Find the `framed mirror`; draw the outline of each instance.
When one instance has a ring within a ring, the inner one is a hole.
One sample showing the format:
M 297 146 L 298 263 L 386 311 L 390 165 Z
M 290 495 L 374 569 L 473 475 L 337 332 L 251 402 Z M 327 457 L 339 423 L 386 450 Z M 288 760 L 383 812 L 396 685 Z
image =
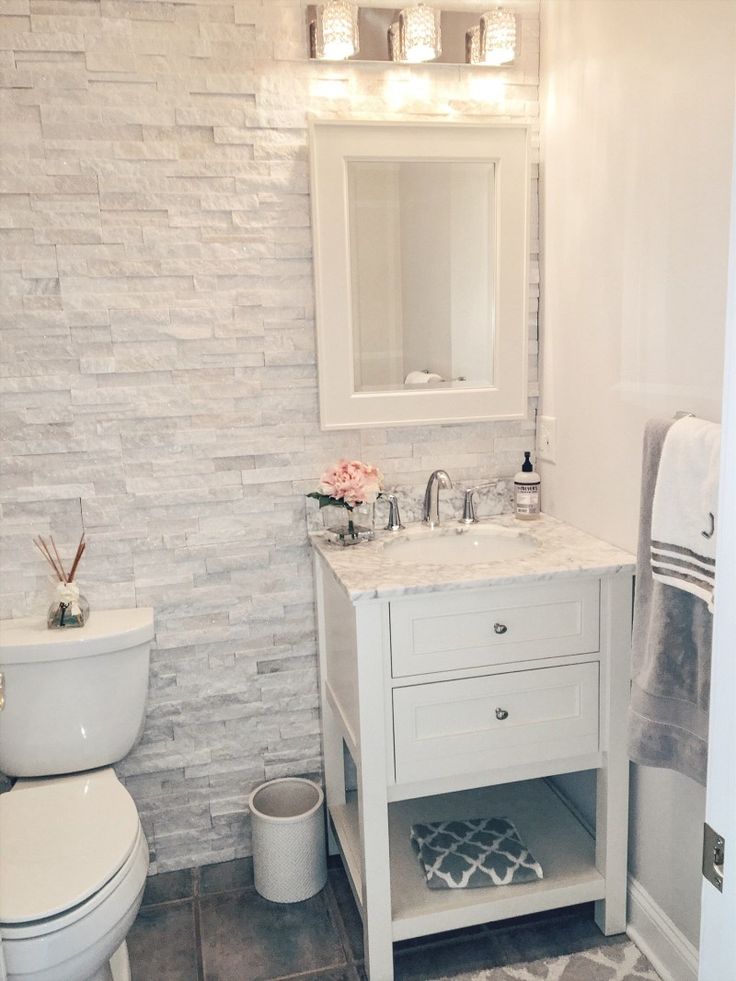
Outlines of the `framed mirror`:
M 466 124 L 315 121 L 311 123 L 312 199 L 321 426 L 325 429 L 520 418 L 527 414 L 527 320 L 529 211 L 528 133 L 525 127 Z

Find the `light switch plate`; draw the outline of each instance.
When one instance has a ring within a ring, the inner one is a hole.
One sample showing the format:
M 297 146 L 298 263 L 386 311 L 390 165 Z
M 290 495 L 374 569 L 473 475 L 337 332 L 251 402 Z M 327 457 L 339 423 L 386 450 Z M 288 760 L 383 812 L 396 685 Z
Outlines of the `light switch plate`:
M 548 416 L 540 416 L 538 420 L 537 447 L 538 457 L 543 460 L 550 463 L 556 463 L 556 417 Z

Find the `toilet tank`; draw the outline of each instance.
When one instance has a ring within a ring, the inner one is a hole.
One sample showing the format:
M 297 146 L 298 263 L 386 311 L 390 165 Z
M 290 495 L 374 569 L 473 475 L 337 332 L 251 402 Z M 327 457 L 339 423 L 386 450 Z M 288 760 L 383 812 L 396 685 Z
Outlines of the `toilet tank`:
M 84 627 L 48 630 L 45 619 L 29 618 L 0 621 L 0 666 L 3 706 L 0 712 L 0 771 L 13 777 L 42 776 L 83 771 L 114 763 L 127 755 L 141 737 L 145 718 L 151 640 L 154 636 L 153 609 L 93 611 Z

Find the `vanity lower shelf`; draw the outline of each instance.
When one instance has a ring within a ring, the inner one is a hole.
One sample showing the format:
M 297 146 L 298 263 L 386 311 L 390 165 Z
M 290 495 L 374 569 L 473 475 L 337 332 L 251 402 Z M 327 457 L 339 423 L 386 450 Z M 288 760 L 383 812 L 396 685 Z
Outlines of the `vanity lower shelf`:
M 595 867 L 595 841 L 545 780 L 539 779 L 389 803 L 389 822 L 392 916 L 392 940 L 397 941 L 461 927 L 599 899 L 605 896 L 605 879 Z M 501 887 L 460 890 L 431 890 L 427 887 L 409 839 L 410 825 L 420 822 L 481 817 L 506 816 L 515 823 L 521 836 L 544 870 L 544 878 L 537 882 Z M 352 796 L 345 805 L 330 805 L 330 817 L 355 894 L 361 896 L 360 847 L 357 800 Z

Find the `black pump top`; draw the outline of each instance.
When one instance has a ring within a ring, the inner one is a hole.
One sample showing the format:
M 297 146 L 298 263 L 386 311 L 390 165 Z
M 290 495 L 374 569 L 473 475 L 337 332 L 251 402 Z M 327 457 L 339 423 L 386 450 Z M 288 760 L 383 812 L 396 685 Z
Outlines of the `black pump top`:
M 533 472 L 533 466 L 530 459 L 530 451 L 525 451 L 524 454 L 525 458 L 521 468 L 523 472 Z

